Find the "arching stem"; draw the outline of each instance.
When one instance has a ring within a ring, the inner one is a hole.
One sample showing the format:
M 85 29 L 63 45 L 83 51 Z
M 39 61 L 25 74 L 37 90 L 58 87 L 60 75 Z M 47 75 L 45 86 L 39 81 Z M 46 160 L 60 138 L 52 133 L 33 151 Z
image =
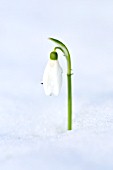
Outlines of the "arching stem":
M 72 76 L 71 69 L 72 71 L 71 66 L 71 60 L 69 52 L 67 48 L 63 43 L 58 40 L 52 38 L 48 38 L 51 40 L 55 42 L 58 46 L 59 47 L 55 47 L 54 50 L 55 52 L 58 48 L 58 50 L 61 50 L 66 58 L 67 62 L 67 87 L 68 101 L 67 100 L 68 106 L 68 128 L 67 126 L 68 130 L 72 130 L 72 89 L 71 74 Z

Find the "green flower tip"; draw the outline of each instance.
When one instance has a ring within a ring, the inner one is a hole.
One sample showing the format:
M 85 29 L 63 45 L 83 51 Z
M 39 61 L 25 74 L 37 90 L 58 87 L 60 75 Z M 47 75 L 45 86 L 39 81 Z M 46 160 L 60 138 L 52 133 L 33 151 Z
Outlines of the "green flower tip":
M 53 60 L 57 60 L 58 59 L 58 55 L 57 52 L 54 51 L 50 53 L 50 59 Z

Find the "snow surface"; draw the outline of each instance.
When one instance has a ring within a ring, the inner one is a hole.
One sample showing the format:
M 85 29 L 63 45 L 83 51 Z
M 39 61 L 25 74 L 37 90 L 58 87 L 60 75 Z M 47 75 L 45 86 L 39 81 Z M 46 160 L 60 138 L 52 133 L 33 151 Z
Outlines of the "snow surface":
M 113 0 L 59 0 L 55 1 L 49 0 L 21 0 L 17 1 L 11 0 L 1 0 L 0 3 L 0 170 L 70 170 L 113 170 L 113 47 Z M 63 85 L 59 97 L 49 97 L 45 96 L 43 86 L 40 84 L 42 80 L 44 70 L 50 53 L 54 49 L 54 44 L 47 39 L 49 36 L 63 41 L 69 48 L 71 55 L 74 75 L 73 76 L 73 131 L 67 131 L 67 109 L 66 104 L 67 100 L 66 85 L 66 62 L 59 52 L 59 60 L 63 69 Z

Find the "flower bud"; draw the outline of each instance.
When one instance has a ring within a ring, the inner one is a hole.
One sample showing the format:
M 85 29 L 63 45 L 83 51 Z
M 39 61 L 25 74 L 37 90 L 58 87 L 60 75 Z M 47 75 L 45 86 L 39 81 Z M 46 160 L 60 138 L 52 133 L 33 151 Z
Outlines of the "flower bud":
M 50 53 L 50 59 L 53 60 L 57 60 L 58 59 L 58 55 L 57 52 L 54 51 Z
M 43 84 L 44 90 L 46 95 L 56 95 L 56 97 L 59 93 L 61 88 L 62 82 L 62 72 L 63 72 L 58 60 L 57 61 L 58 56 L 56 52 L 52 52 L 50 55 L 50 58 L 45 69 L 43 77 Z M 51 58 L 52 56 L 52 60 Z

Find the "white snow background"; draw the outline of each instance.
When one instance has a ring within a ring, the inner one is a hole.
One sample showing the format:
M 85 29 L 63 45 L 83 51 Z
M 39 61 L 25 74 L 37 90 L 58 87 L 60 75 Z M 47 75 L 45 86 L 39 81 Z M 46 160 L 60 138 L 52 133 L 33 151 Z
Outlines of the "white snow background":
M 113 170 L 113 0 L 49 0 L 0 0 L 0 170 Z M 47 39 L 50 37 L 57 38 L 66 44 L 71 54 L 72 60 L 72 66 L 74 75 L 72 76 L 73 86 L 73 131 L 67 131 L 67 114 L 66 69 L 66 61 L 60 52 L 59 60 L 63 69 L 63 85 L 59 97 L 46 97 L 41 83 L 44 70 L 49 57 L 49 53 L 53 50 L 55 44 Z

